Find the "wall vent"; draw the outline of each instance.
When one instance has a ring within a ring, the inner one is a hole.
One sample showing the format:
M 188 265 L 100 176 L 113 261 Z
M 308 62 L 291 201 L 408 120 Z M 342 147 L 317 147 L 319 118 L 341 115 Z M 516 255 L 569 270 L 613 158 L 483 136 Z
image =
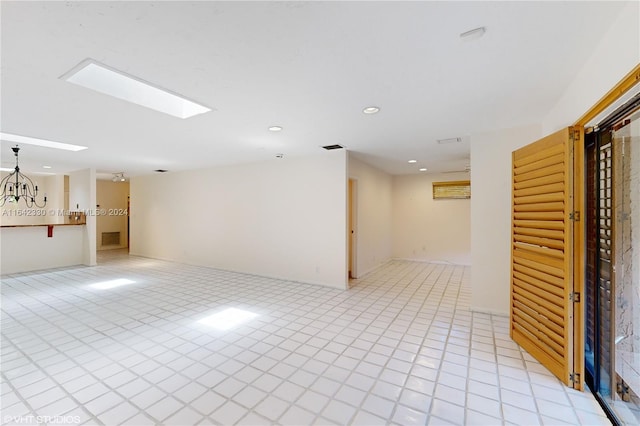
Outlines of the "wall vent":
M 103 232 L 102 234 L 101 245 L 104 246 L 116 245 L 120 245 L 120 232 Z
M 321 147 L 324 148 L 326 150 L 332 150 L 339 149 L 343 149 L 344 147 L 338 144 L 333 144 L 335 145 L 328 145 Z

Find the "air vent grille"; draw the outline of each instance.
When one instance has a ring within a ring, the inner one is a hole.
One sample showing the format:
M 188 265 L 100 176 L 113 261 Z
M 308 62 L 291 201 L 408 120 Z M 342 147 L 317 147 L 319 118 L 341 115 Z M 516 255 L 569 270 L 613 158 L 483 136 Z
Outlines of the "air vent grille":
M 333 144 L 335 145 L 328 145 L 321 147 L 324 148 L 326 150 L 330 150 L 343 149 L 344 147 L 338 144 Z
M 120 243 L 120 232 L 103 232 L 102 235 L 102 246 L 117 245 L 121 244 Z

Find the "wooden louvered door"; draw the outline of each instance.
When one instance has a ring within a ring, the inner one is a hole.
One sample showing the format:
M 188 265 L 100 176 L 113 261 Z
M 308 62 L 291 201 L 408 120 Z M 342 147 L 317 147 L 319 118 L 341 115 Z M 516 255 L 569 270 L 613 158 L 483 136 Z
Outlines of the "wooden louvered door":
M 545 366 L 565 384 L 580 387 L 580 375 L 575 374 L 574 363 L 581 365 L 574 352 L 574 291 L 574 259 L 573 252 L 575 220 L 579 214 L 574 207 L 574 170 L 574 139 L 581 140 L 582 130 L 569 127 L 513 152 L 512 175 L 512 259 L 511 266 L 510 332 L 512 338 Z

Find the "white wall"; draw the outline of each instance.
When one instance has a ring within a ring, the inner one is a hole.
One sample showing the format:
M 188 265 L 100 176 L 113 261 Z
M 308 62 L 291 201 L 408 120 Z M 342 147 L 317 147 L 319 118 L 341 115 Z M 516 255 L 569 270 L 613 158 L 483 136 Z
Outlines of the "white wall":
M 563 94 L 559 94 L 559 100 L 543 121 L 543 134 L 550 134 L 575 122 L 594 105 L 612 88 L 640 62 L 640 2 L 629 2 L 617 20 L 607 33 L 593 49 L 592 54 L 582 69 L 575 77 L 572 83 Z M 594 25 L 597 25 L 597 17 L 594 17 Z
M 69 173 L 69 207 L 71 211 L 81 210 L 86 212 L 86 226 L 82 227 L 84 233 L 83 242 L 83 264 L 89 266 L 96 265 L 96 217 L 95 213 L 96 209 L 96 178 L 95 169 L 86 169 Z
M 84 253 L 83 240 L 86 230 L 84 225 L 76 225 L 72 226 L 54 226 L 52 238 L 47 237 L 47 226 L 8 228 L 1 228 L 1 262 L 0 273 L 5 274 L 17 273 L 52 268 L 79 265 L 84 263 Z
M 63 176 L 53 175 L 50 176 L 27 174 L 38 186 L 38 195 L 35 200 L 40 204 L 44 202 L 44 195 L 46 194 L 48 200 L 46 206 L 42 208 L 35 206 L 28 208 L 23 200 L 16 204 L 10 203 L 6 203 L 0 210 L 0 224 L 5 225 L 29 225 L 38 224 L 61 223 L 59 219 L 64 220 L 64 217 L 60 217 L 56 214 L 59 204 L 64 202 L 64 185 Z M 3 178 L 10 173 L 2 172 L 1 177 Z
M 347 169 L 346 151 L 323 152 L 311 157 L 275 159 L 266 162 L 208 169 L 134 177 L 131 181 L 131 227 L 130 250 L 132 254 L 218 268 L 343 288 L 347 286 L 346 259 L 346 203 Z
M 37 199 L 42 203 L 45 192 L 48 200 L 44 208 L 34 207 L 28 209 L 22 200 L 17 204 L 7 204 L 3 207 L 0 222 L 3 226 L 18 225 L 43 225 L 31 227 L 1 228 L 1 274 L 8 274 L 84 264 L 91 260 L 89 254 L 89 240 L 86 226 L 54 226 L 52 238 L 47 236 L 48 230 L 45 224 L 63 224 L 65 217 L 63 210 L 65 197 L 64 182 L 64 175 L 31 175 L 31 179 L 38 184 L 40 194 Z M 90 183 L 90 175 L 87 170 L 76 175 L 77 193 L 87 191 L 85 198 L 89 199 Z
M 127 247 L 127 217 L 129 189 L 129 182 L 114 182 L 110 180 L 96 180 L 96 202 L 99 207 L 100 214 L 96 219 L 96 242 L 98 250 L 106 249 L 123 248 Z M 120 243 L 117 245 L 102 246 L 102 232 L 120 232 Z
M 542 137 L 541 125 L 530 125 L 510 129 L 506 129 L 471 135 L 471 183 L 472 187 L 471 210 L 471 252 L 472 268 L 471 279 L 472 293 L 471 308 L 477 311 L 508 315 L 510 291 L 511 221 L 511 164 L 513 151 Z
M 356 180 L 356 186 L 354 203 L 356 203 L 355 250 L 356 254 L 355 277 L 361 277 L 391 259 L 392 231 L 392 176 L 350 156 L 349 161 L 349 177 Z
M 414 260 L 467 265 L 471 265 L 471 201 L 467 199 L 434 200 L 432 194 L 432 182 L 462 180 L 469 180 L 468 173 L 453 173 L 432 175 L 425 174 L 415 175 L 399 175 L 393 177 L 393 257 Z
M 640 39 L 638 31 L 640 19 L 640 3 L 634 2 L 628 4 L 604 38 L 593 48 L 592 53 L 569 87 L 562 93 L 558 94 L 558 102 L 539 125 L 526 126 L 515 129 L 500 130 L 471 136 L 472 195 L 472 246 L 472 310 L 509 314 L 510 258 L 511 151 L 574 123 L 640 62 Z
M 46 223 L 55 224 L 59 224 L 64 223 L 65 219 L 65 175 L 53 175 L 48 179 L 52 182 L 48 186 L 48 190 L 47 194 L 48 200 L 46 208 L 47 208 L 49 215 Z

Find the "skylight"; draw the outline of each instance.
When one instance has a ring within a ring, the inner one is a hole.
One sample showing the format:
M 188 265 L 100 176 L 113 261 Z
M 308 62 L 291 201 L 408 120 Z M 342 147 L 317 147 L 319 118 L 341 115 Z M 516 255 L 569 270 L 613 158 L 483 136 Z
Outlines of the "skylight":
M 89 148 L 84 146 L 70 144 L 52 141 L 50 140 L 36 138 L 12 134 L 6 133 L 0 133 L 0 139 L 4 141 L 22 144 L 34 145 L 43 147 L 66 150 L 71 151 L 79 151 Z
M 223 331 L 228 330 L 248 321 L 258 316 L 258 314 L 244 310 L 233 308 L 229 308 L 222 311 L 199 320 L 198 323 Z
M 91 59 L 87 59 L 61 77 L 65 81 L 145 107 L 184 119 L 211 111 L 211 109 L 191 101 L 181 96 L 132 76 L 99 63 Z

